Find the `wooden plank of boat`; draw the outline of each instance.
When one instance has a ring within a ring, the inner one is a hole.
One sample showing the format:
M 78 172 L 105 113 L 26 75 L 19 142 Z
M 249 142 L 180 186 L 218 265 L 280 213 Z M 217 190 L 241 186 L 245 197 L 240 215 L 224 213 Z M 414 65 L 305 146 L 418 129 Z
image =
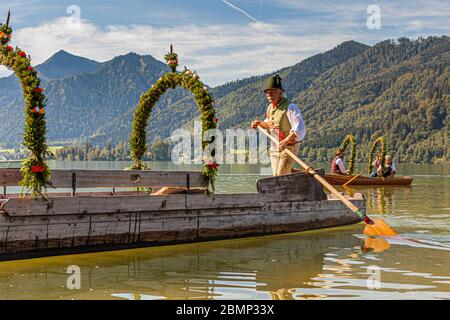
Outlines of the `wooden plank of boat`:
M 60 197 L 50 198 L 46 201 L 42 199 L 20 198 L 11 198 L 1 203 L 1 211 L 10 217 L 25 216 L 77 215 L 117 213 L 127 212 L 131 213 L 149 211 L 166 211 L 177 210 L 223 208 L 233 208 L 260 207 L 265 204 L 265 199 L 259 194 L 221 194 L 210 196 L 203 194 L 194 194 L 190 195 L 176 194 L 171 195 L 147 196 L 97 197 L 88 196 L 66 197 Z
M 382 178 L 378 177 L 372 178 L 360 176 L 355 179 L 348 184 L 351 185 L 411 185 L 413 178 L 404 176 L 398 177 L 390 177 Z M 325 174 L 325 178 L 330 184 L 337 185 L 342 185 L 353 178 L 355 176 L 350 175 Z
M 311 175 L 304 172 L 299 172 L 291 174 L 260 179 L 257 182 L 257 188 L 258 192 L 263 194 L 272 201 L 318 201 L 326 199 L 326 195 L 323 190 L 323 186 L 314 179 Z M 323 169 L 317 169 L 316 171 L 319 175 L 324 176 L 325 172 Z
M 72 188 L 74 185 L 76 188 L 107 187 L 141 187 L 156 186 L 161 187 L 165 186 L 176 187 L 201 187 L 203 183 L 203 178 L 200 171 L 148 171 L 126 170 L 52 170 L 51 177 L 51 183 L 56 188 Z M 17 186 L 22 179 L 20 169 L 0 169 L 0 185 L 5 186 Z

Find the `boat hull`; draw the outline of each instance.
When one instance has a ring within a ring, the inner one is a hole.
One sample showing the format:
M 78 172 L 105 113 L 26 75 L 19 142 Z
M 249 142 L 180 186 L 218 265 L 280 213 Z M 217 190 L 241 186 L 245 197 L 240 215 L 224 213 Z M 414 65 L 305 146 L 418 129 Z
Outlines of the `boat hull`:
M 148 246 L 154 246 L 268 235 L 347 225 L 360 222 L 359 218 L 351 212 L 336 199 L 330 199 L 319 201 L 289 201 L 273 202 L 258 194 L 223 194 L 212 197 L 201 194 L 168 195 L 145 197 L 128 196 L 118 197 L 78 197 L 70 198 L 62 197 L 49 199 L 49 204 L 40 204 L 40 200 L 30 200 L 26 205 L 21 198 L 20 210 L 14 210 L 14 204 L 2 205 L 5 210 L 0 215 L 0 260 L 8 260 L 84 252 L 91 252 Z M 350 200 L 364 210 L 365 202 L 361 194 Z M 130 207 L 121 205 L 117 202 L 120 197 L 122 203 L 131 203 Z M 109 209 L 116 206 L 116 210 Z
M 304 172 L 260 179 L 256 183 L 258 193 L 240 194 L 222 194 L 210 195 L 199 192 L 204 180 L 200 172 L 81 170 L 53 170 L 52 175 L 52 185 L 58 188 L 72 188 L 70 193 L 48 193 L 48 199 L 34 199 L 6 193 L 6 187 L 0 201 L 0 260 L 7 260 L 43 256 L 119 249 L 238 238 L 293 232 L 346 225 L 360 222 L 360 218 L 354 214 L 338 200 L 326 195 L 321 184 L 309 174 Z M 0 173 L 0 185 L 16 186 L 22 177 L 18 169 L 2 169 Z M 81 192 L 81 188 L 104 188 L 109 186 L 132 188 L 118 192 L 117 188 L 109 191 Z M 365 207 L 365 201 L 359 193 L 351 199 L 362 211 Z M 324 176 L 324 169 L 317 169 L 318 174 Z M 154 186 L 163 188 L 156 192 Z
M 325 174 L 325 178 L 327 182 L 333 185 L 342 185 L 350 181 L 349 185 L 410 185 L 413 179 L 410 177 L 396 177 L 378 178 L 380 177 L 372 178 L 360 176 L 355 179 L 351 181 L 350 180 L 356 176 L 352 175 L 345 175 L 329 174 Z

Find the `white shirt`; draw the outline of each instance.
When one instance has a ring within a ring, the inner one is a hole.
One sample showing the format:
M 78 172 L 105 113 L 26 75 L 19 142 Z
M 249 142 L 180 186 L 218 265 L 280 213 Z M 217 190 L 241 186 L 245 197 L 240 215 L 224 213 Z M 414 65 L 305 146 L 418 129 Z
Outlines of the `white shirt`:
M 290 132 L 294 132 L 296 135 L 296 141 L 302 141 L 305 137 L 306 133 L 306 129 L 304 121 L 300 110 L 298 106 L 294 103 L 290 103 L 288 106 L 287 113 L 288 120 L 291 125 L 292 129 L 291 128 Z M 270 111 L 271 106 L 269 104 L 268 111 Z M 270 121 L 266 118 L 264 122 L 268 122 Z
M 346 169 L 344 165 L 343 160 L 340 158 L 338 158 L 335 162 L 336 164 L 339 168 L 342 174 L 346 174 Z

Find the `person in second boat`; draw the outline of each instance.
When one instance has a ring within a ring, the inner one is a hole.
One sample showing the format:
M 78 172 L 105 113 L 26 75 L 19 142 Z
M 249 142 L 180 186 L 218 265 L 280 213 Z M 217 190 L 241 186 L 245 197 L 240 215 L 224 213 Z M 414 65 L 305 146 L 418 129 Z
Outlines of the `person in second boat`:
M 382 154 L 378 153 L 375 160 L 372 163 L 372 167 L 375 168 L 375 171 L 371 172 L 370 177 L 377 177 L 378 175 L 377 171 L 378 169 L 381 165 L 381 155 Z
M 250 126 L 255 129 L 259 126 L 265 129 L 269 129 L 272 135 L 278 136 L 279 146 L 271 142 L 270 155 L 273 176 L 278 176 L 290 173 L 293 166 L 293 160 L 285 151 L 286 148 L 296 155 L 299 153 L 299 142 L 304 139 L 306 132 L 305 125 L 299 108 L 296 104 L 289 101 L 285 96 L 285 91 L 282 86 L 280 75 L 275 75 L 268 79 L 264 92 L 270 104 L 267 109 L 266 114 L 266 119 L 263 121 L 254 120 Z
M 382 174 L 382 166 L 380 165 L 377 171 L 378 176 L 388 177 L 390 176 L 394 177 L 397 172 L 397 170 L 394 163 L 392 159 L 388 154 L 385 158 L 385 162 L 384 171 Z
M 343 158 L 345 154 L 345 152 L 344 150 L 339 148 L 339 149 L 336 150 L 335 157 L 332 162 L 331 165 L 331 170 L 333 174 L 337 174 L 346 175 L 347 173 L 345 166 L 343 162 Z
M 381 162 L 378 166 L 376 172 L 372 172 L 370 176 L 371 177 L 387 177 L 391 176 L 394 177 L 397 172 L 396 166 L 395 165 L 392 159 L 388 154 L 385 158 L 385 162 L 384 171 L 382 174 L 382 167 Z M 374 161 L 373 163 L 374 167 L 376 165 L 376 161 Z

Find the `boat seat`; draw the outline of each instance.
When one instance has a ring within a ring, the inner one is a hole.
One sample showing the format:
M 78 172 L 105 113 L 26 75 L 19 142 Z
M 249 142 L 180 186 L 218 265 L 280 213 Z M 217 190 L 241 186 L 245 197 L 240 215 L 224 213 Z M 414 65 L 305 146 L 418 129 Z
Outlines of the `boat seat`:
M 200 188 L 204 186 L 204 182 L 203 177 L 200 171 L 181 171 L 121 170 L 60 170 L 56 169 L 51 171 L 51 177 L 48 189 L 66 188 L 71 189 L 74 196 L 77 189 L 86 188 L 113 188 L 113 194 L 116 188 L 154 188 L 158 189 L 163 187 L 180 188 L 187 190 L 194 188 Z M 22 178 L 20 169 L 0 169 L 0 186 L 3 186 L 3 197 L 6 197 L 6 187 L 13 186 L 18 186 Z

